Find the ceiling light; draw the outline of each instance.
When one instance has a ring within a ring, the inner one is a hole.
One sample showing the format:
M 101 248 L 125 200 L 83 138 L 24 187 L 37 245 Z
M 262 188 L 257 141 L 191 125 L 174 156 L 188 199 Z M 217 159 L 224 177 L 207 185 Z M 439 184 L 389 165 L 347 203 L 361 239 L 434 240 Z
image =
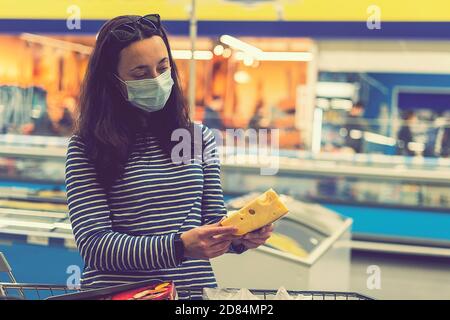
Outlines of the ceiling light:
M 254 61 L 254 58 L 250 56 L 245 56 L 243 60 L 244 65 L 249 67 L 253 65 Z
M 172 55 L 174 59 L 184 60 L 188 60 L 192 58 L 192 51 L 190 50 L 172 50 Z M 210 51 L 204 51 L 198 50 L 200 51 L 195 51 L 194 56 L 195 60 L 211 60 L 213 57 L 213 53 Z
M 222 45 L 216 45 L 213 51 L 215 55 L 219 56 L 223 54 L 225 49 Z
M 229 35 L 224 35 L 220 37 L 220 41 L 225 44 L 233 48 L 234 49 L 242 51 L 248 54 L 249 55 L 256 56 L 263 52 L 262 51 L 262 50 L 241 40 L 236 38 Z
M 234 79 L 237 83 L 241 84 L 245 84 L 249 82 L 250 81 L 250 77 L 248 73 L 245 71 L 239 71 L 234 74 Z
M 28 42 L 40 44 L 46 46 L 55 48 L 59 50 L 66 50 L 80 53 L 89 55 L 92 51 L 92 47 L 68 41 L 61 40 L 45 36 L 38 35 L 29 33 L 22 33 L 20 36 L 21 39 Z

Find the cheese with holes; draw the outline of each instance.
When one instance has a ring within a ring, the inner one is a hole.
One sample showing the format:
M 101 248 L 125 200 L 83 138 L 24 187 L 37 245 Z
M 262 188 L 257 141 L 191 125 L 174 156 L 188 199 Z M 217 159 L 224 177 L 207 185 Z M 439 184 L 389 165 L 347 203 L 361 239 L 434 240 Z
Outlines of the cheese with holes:
M 277 194 L 273 189 L 270 189 L 257 198 L 246 205 L 241 209 L 232 213 L 221 222 L 221 225 L 226 226 L 234 226 L 238 228 L 238 232 L 234 235 L 243 235 L 256 230 L 274 222 L 288 213 L 288 208 L 282 203 Z

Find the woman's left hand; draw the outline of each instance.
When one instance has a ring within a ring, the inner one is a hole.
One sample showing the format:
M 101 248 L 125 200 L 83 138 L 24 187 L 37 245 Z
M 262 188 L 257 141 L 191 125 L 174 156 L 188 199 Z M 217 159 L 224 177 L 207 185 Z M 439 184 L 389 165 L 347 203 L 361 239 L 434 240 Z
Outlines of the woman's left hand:
M 242 244 L 248 249 L 254 249 L 264 244 L 270 237 L 274 228 L 273 224 L 271 224 L 266 226 L 255 231 L 249 233 L 237 240 L 234 240 L 233 243 L 238 244 Z

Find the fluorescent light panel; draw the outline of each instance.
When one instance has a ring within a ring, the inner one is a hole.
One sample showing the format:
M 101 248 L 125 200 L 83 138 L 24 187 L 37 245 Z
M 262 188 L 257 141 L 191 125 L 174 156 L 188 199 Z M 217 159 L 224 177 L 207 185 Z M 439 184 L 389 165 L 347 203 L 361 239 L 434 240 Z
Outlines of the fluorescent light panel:
M 22 33 L 20 37 L 23 40 L 27 41 L 31 43 L 35 43 L 47 46 L 56 48 L 57 49 L 73 51 L 88 55 L 92 52 L 92 47 L 80 44 L 62 40 L 51 38 L 53 37 L 44 36 L 28 33 Z
M 250 55 L 256 56 L 263 52 L 262 50 L 241 40 L 229 35 L 224 35 L 220 37 L 220 41 L 225 44 L 233 48 L 234 49 L 242 51 Z
M 242 51 L 245 54 L 239 54 L 236 56 L 237 60 L 244 60 L 245 56 L 251 56 L 256 59 L 260 61 L 311 61 L 313 57 L 312 53 L 308 52 L 266 52 L 256 47 L 241 40 L 236 38 L 229 35 L 224 35 L 220 37 L 220 41 L 225 44 L 236 50 Z
M 188 60 L 192 58 L 192 51 L 190 50 L 172 50 L 172 55 L 174 59 L 184 60 Z M 197 60 L 211 60 L 213 57 L 213 53 L 210 51 L 204 50 L 206 51 L 200 50 L 196 51 L 195 50 L 194 57 Z

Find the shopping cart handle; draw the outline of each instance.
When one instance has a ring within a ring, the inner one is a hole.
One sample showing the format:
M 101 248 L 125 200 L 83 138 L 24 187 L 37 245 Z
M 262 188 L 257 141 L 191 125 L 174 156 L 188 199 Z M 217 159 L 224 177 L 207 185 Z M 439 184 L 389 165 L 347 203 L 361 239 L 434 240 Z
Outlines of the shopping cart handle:
M 0 252 L 0 273 L 11 273 L 12 271 L 11 267 L 10 266 L 6 259 L 6 258 L 2 252 Z

